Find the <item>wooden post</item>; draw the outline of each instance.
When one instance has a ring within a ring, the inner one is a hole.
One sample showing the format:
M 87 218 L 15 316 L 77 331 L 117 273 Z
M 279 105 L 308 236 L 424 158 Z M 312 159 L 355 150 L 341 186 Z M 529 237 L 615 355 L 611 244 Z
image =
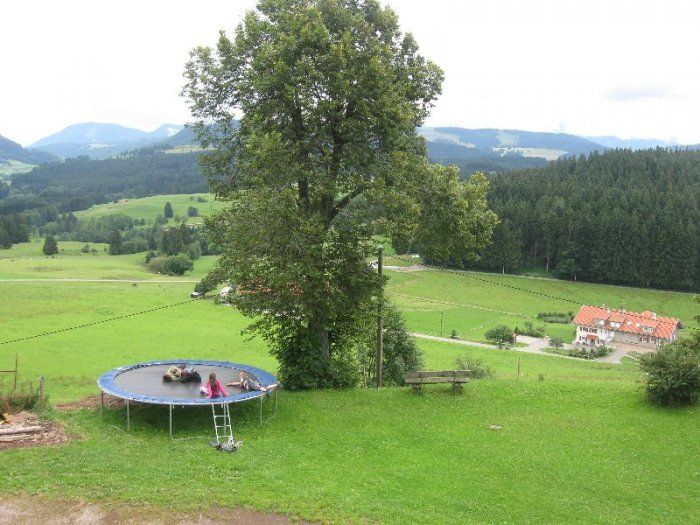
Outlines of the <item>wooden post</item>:
M 443 337 L 443 327 L 444 311 L 441 311 L 440 328 L 440 337 Z
M 383 270 L 383 247 L 380 246 L 378 252 L 378 262 L 377 266 L 380 283 L 380 287 L 378 301 L 377 324 L 376 345 L 375 363 L 376 367 L 375 371 L 376 389 L 382 386 L 382 371 L 383 349 L 383 315 L 382 311 L 383 293 L 383 283 L 381 282 Z
M 13 392 L 15 391 L 17 386 L 18 366 L 18 353 L 16 353 L 15 360 L 14 378 L 13 387 Z
M 521 369 L 521 359 L 522 358 L 518 357 L 517 378 L 518 380 L 520 379 Z
M 43 376 L 40 378 L 39 387 L 39 394 L 40 408 L 45 408 L 45 379 Z

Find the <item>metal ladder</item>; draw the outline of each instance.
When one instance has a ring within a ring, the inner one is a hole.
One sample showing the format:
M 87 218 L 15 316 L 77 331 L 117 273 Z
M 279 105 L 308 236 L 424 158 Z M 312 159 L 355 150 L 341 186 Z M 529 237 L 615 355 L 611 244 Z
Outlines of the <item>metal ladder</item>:
M 234 443 L 233 436 L 233 432 L 229 410 L 229 405 L 225 403 L 220 404 L 212 404 L 212 413 L 217 445 L 221 445 L 223 444 L 230 445 Z M 221 413 L 217 413 L 217 406 L 221 407 Z

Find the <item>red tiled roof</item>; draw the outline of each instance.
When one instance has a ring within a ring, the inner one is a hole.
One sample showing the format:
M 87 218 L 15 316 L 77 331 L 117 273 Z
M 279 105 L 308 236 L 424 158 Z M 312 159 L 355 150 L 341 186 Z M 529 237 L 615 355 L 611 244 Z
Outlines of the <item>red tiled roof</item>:
M 586 337 L 587 340 L 597 340 L 599 336 L 591 334 L 587 334 Z
M 670 339 L 676 328 L 682 328 L 680 321 L 675 318 L 658 316 L 652 312 L 646 311 L 640 313 L 615 310 L 595 306 L 583 305 L 573 321 L 577 325 L 610 329 L 630 333 L 642 334 L 659 338 Z M 620 327 L 613 327 L 611 323 L 620 323 Z M 602 320 L 605 324 L 599 325 L 595 320 Z M 644 327 L 651 329 L 651 331 L 644 331 Z

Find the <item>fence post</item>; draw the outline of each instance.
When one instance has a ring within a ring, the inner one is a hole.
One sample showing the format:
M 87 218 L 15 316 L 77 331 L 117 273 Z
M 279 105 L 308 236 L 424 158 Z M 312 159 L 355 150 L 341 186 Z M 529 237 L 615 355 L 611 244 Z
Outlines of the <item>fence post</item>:
M 13 392 L 16 391 L 17 384 L 18 366 L 18 353 L 16 353 L 15 360 L 14 380 L 13 385 Z
M 39 388 L 39 394 L 40 408 L 43 409 L 45 408 L 45 379 L 42 375 L 42 377 L 40 377 Z
M 521 359 L 522 358 L 518 357 L 517 378 L 518 380 L 520 379 L 521 371 Z

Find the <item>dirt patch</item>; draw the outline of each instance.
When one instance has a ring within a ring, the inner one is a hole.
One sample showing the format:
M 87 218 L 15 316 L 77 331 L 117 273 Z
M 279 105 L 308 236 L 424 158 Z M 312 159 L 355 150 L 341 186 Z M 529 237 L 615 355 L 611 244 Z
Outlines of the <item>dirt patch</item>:
M 13 429 L 20 433 L 0 436 L 0 452 L 4 450 L 19 448 L 54 446 L 64 444 L 76 438 L 65 431 L 62 425 L 56 422 L 50 421 L 41 421 L 36 414 L 29 412 L 23 411 L 10 417 L 10 422 L 5 424 L 0 425 L 0 429 L 4 430 Z M 42 427 L 42 431 L 22 433 L 21 430 L 28 427 L 35 427 L 37 426 Z
M 204 525 L 239 524 L 284 525 L 294 523 L 310 523 L 292 520 L 289 516 L 271 513 L 264 513 L 242 508 L 229 509 L 216 507 L 200 512 L 174 514 L 166 509 L 146 506 L 129 506 L 122 504 L 103 503 L 99 504 L 91 503 L 80 500 L 52 500 L 35 496 L 31 498 L 19 497 L 0 497 L 0 525 L 12 525 L 40 523 L 54 525 L 72 524 L 97 525 L 146 524 L 150 525 L 165 524 L 176 524 L 180 525 L 191 524 Z
M 398 272 L 413 272 L 424 271 L 428 269 L 427 267 L 420 264 L 417 264 L 409 266 L 395 266 L 389 267 Z M 385 268 L 389 268 L 388 266 L 385 266 Z
M 67 412 L 85 409 L 100 409 L 100 398 L 99 394 L 94 396 L 89 396 L 75 401 L 63 403 L 57 403 L 54 407 L 58 410 Z M 124 400 L 105 395 L 104 398 L 104 404 L 105 408 L 123 408 L 125 404 Z

